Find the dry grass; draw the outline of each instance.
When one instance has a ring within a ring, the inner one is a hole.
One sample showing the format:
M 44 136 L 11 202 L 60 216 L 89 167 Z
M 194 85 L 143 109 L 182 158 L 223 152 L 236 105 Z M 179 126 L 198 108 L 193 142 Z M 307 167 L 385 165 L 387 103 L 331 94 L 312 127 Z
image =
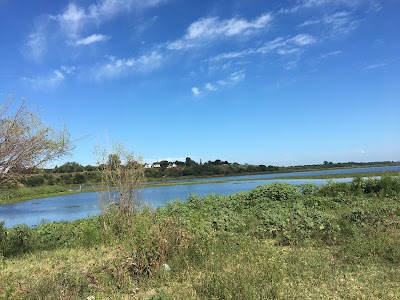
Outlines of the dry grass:
M 169 262 L 172 272 L 159 269 L 149 278 L 140 280 L 133 275 L 129 268 L 132 264 L 128 255 L 132 250 L 117 244 L 86 249 L 64 249 L 27 254 L 16 258 L 6 260 L 0 273 L 0 299 L 85 299 L 90 296 L 100 299 L 253 299 L 257 298 L 270 299 L 400 299 L 400 269 L 398 265 L 368 263 L 364 264 L 343 264 L 334 257 L 335 249 L 277 247 L 269 243 L 253 240 L 249 244 L 247 240 L 239 244 L 237 249 L 230 248 L 233 244 L 222 245 L 217 242 L 210 246 L 211 255 L 204 258 L 203 262 L 189 263 L 190 256 L 182 255 L 171 258 Z M 225 252 L 214 252 L 222 247 L 228 247 Z

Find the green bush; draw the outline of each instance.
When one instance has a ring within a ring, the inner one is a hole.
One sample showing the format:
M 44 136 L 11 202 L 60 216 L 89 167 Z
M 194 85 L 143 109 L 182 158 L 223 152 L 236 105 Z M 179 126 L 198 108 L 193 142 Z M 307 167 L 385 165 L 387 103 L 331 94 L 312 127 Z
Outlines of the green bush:
M 296 186 L 284 183 L 273 183 L 266 185 L 261 185 L 253 189 L 249 193 L 249 200 L 253 200 L 263 198 L 267 198 L 276 201 L 293 201 L 300 197 L 300 192 Z
M 300 186 L 300 191 L 302 195 L 310 196 L 311 195 L 317 195 L 318 191 L 319 191 L 319 187 L 317 185 L 309 183 L 305 183 Z
M 339 182 L 335 183 L 331 180 L 329 180 L 327 184 L 323 185 L 319 188 L 318 194 L 322 196 L 328 196 L 333 197 L 350 195 L 351 193 L 351 186 L 349 183 L 343 182 Z
M 42 185 L 44 184 L 44 180 L 43 176 L 31 176 L 29 177 L 28 177 L 24 180 L 21 182 L 25 185 L 29 187 L 33 187 Z
M 0 250 L 2 251 L 4 256 L 14 255 L 30 251 L 34 248 L 34 236 L 32 235 L 30 227 L 24 224 L 20 225 L 14 226 L 11 230 L 7 230 L 5 243 L 2 242 L 4 249 Z

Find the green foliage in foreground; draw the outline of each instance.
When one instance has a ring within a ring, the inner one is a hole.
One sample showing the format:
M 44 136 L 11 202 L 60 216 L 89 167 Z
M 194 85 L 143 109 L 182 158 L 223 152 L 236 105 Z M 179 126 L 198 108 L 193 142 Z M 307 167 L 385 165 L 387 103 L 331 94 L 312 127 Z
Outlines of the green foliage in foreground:
M 229 196 L 210 195 L 205 197 L 191 195 L 186 202 L 174 201 L 155 211 L 144 208 L 133 219 L 113 218 L 113 209 L 109 210 L 109 215 L 66 223 L 46 223 L 33 228 L 19 226 L 9 229 L 0 226 L 0 272 L 0 299 L 85 299 L 90 296 L 100 299 L 300 299 L 308 298 L 321 299 L 396 299 L 400 285 L 400 207 L 399 178 L 383 178 L 379 180 L 356 180 L 347 184 L 330 184 L 320 187 L 307 184 L 299 188 L 282 183 L 260 186 L 247 193 L 240 193 Z M 113 225 L 111 231 L 103 226 L 105 220 Z

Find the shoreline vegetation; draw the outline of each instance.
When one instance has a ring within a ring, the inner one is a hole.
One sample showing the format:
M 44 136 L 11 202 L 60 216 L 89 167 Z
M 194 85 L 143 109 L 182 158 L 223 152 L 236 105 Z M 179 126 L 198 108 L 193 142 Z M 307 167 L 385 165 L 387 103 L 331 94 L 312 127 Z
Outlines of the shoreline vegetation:
M 154 181 L 148 181 L 143 184 L 142 188 L 146 188 L 166 186 L 204 184 L 210 184 L 223 183 L 231 181 L 246 181 L 271 180 L 310 179 L 335 179 L 344 178 L 367 177 L 377 177 L 385 175 L 396 176 L 400 176 L 400 171 L 379 171 L 377 172 L 361 172 L 334 174 L 316 175 L 309 175 L 297 176 L 295 175 L 279 176 L 267 178 L 256 178 L 228 179 L 218 180 L 219 177 L 230 177 L 252 175 L 257 175 L 270 174 L 272 173 L 240 174 L 227 176 L 223 175 L 210 177 L 201 177 L 177 178 Z M 80 193 L 97 192 L 102 189 L 91 186 L 85 186 L 74 184 L 69 186 L 54 186 L 50 185 L 31 187 L 25 187 L 17 189 L 0 189 L 0 205 L 7 204 L 12 204 L 40 198 L 44 198 Z M 202 178 L 213 178 L 213 180 L 195 181 L 184 181 L 186 180 L 199 179 Z M 304 172 L 308 170 L 300 170 L 295 172 Z M 353 169 L 361 169 L 359 167 Z M 80 187 L 83 189 L 76 189 Z
M 227 196 L 213 195 L 202 197 L 192 194 L 185 202 L 173 201 L 155 210 L 144 206 L 125 216 L 119 206 L 111 206 L 96 217 L 69 222 L 44 223 L 34 227 L 18 225 L 8 229 L 0 222 L 0 299 L 148 299 L 152 300 L 191 299 L 397 299 L 400 284 L 400 178 L 384 175 L 380 178 L 357 178 L 345 183 L 330 183 L 320 186 L 305 184 L 299 186 L 283 183 L 261 185 L 247 192 Z

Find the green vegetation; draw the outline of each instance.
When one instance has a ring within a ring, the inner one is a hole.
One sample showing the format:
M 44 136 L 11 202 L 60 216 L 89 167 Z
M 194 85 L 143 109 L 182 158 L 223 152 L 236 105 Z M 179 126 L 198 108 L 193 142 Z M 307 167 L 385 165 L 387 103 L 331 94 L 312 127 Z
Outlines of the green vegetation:
M 9 299 L 306 299 L 397 299 L 400 288 L 400 179 L 386 175 L 379 179 L 356 178 L 350 183 L 330 183 L 320 187 L 309 184 L 300 187 L 279 183 L 260 186 L 248 192 L 228 196 L 210 195 L 203 198 L 192 194 L 186 202 L 174 201 L 155 211 L 145 207 L 124 218 L 122 206 L 112 205 L 98 217 L 72 222 L 45 223 L 33 228 L 21 225 L 10 229 L 0 227 L 0 298 Z
M 175 179 L 189 179 L 203 177 L 231 176 L 236 175 L 263 174 L 269 174 L 291 172 L 324 170 L 329 169 L 352 168 L 398 165 L 400 163 L 390 162 L 352 163 L 331 163 L 316 165 L 309 165 L 284 167 L 231 163 L 227 161 L 218 160 L 201 163 L 195 162 L 188 157 L 185 162 L 177 161 L 173 162 L 163 161 L 153 164 L 154 167 L 145 169 L 145 176 L 148 181 L 161 181 Z M 98 185 L 101 181 L 101 171 L 104 163 L 97 166 L 83 166 L 76 162 L 68 162 L 60 166 L 57 166 L 53 169 L 37 169 L 32 171 L 31 174 L 20 179 L 19 183 L 25 186 L 56 185 L 75 186 L 84 185 L 93 186 Z M 110 162 L 119 158 L 110 156 Z M 367 176 L 376 176 L 368 174 Z M 334 178 L 333 176 L 327 178 Z
M 13 189 L 0 189 L 0 204 L 7 204 L 19 202 L 31 199 L 48 197 L 60 195 L 67 194 L 71 193 L 71 191 L 67 191 L 66 187 L 60 186 L 40 186 L 36 187 L 32 187 Z

